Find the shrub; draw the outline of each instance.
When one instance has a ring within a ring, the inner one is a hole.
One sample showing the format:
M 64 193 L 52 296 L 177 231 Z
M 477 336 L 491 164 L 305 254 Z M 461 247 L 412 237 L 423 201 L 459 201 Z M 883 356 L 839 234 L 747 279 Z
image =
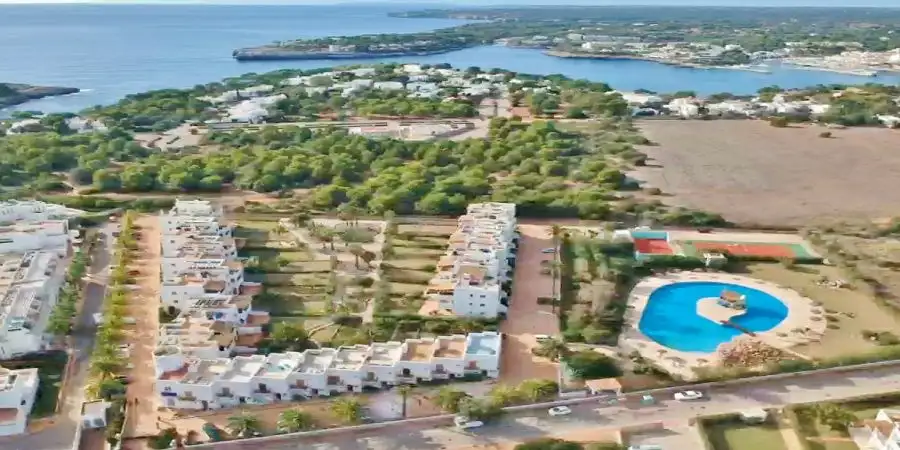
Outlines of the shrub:
M 833 136 L 832 132 L 828 131 L 826 131 L 819 133 L 819 135 L 820 138 L 826 138 L 824 139 L 830 138 Z

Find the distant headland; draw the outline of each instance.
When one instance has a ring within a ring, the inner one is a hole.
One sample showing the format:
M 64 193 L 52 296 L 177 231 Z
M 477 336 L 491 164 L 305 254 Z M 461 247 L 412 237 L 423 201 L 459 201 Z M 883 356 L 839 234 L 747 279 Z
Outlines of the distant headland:
M 79 88 L 63 87 L 51 87 L 9 83 L 0 83 L 0 108 L 4 108 L 17 105 L 32 100 L 55 96 L 66 95 L 80 92 Z

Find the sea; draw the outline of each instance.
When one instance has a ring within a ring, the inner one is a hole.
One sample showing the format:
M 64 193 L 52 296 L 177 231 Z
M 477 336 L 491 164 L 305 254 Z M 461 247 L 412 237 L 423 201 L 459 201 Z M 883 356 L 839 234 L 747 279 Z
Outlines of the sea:
M 1 111 L 3 115 L 15 110 L 54 112 L 75 112 L 94 105 L 114 103 L 126 95 L 160 88 L 182 88 L 251 72 L 259 73 L 284 68 L 310 69 L 348 63 L 325 60 L 303 61 L 236 62 L 231 56 L 233 49 L 299 38 L 376 33 L 403 33 L 424 31 L 466 23 L 458 20 L 393 18 L 388 13 L 417 9 L 416 5 L 390 4 L 332 5 L 113 5 L 79 4 L 0 5 L 0 81 L 81 88 L 82 92 L 67 96 L 42 99 Z M 750 94 L 762 87 L 774 85 L 790 88 L 820 84 L 873 82 L 900 84 L 900 74 L 885 74 L 872 78 L 775 66 L 769 74 L 732 70 L 712 70 L 681 68 L 644 61 L 559 59 L 545 55 L 539 50 L 486 46 L 439 55 L 386 59 L 392 61 L 431 63 L 447 62 L 457 67 L 503 68 L 525 73 L 555 74 L 606 82 L 620 90 L 646 89 L 659 92 L 690 90 L 703 94 L 723 92 Z M 360 64 L 387 60 L 354 60 Z

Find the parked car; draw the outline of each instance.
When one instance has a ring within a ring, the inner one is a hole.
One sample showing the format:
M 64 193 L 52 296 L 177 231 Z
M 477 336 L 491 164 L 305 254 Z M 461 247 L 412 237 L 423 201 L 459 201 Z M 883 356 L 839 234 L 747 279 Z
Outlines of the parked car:
M 538 342 L 552 339 L 552 337 L 548 335 L 539 334 L 534 336 L 535 338 Z
M 689 401 L 702 399 L 704 397 L 702 392 L 690 390 L 686 391 L 676 392 L 673 397 L 675 400 L 682 401 Z
M 467 417 L 463 416 L 456 416 L 454 419 L 454 423 L 457 428 L 462 429 L 468 429 L 479 428 L 485 424 L 481 421 L 475 420 L 471 420 Z
M 563 416 L 568 415 L 572 413 L 572 411 L 569 407 L 565 406 L 558 406 L 549 409 L 548 412 L 550 416 Z
M 630 446 L 629 445 L 628 450 L 663 450 L 663 447 L 659 445 L 653 444 L 644 444 L 642 445 Z
M 552 254 L 556 252 L 556 249 L 554 248 L 546 248 L 540 251 L 543 253 L 546 254 Z

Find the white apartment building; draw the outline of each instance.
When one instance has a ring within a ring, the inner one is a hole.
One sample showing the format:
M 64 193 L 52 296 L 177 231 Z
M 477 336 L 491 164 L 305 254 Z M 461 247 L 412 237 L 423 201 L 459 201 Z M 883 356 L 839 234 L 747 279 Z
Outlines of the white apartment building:
M 11 370 L 0 367 L 0 437 L 25 433 L 27 424 L 27 418 L 32 409 L 39 384 L 38 369 L 31 368 L 27 369 Z
M 469 204 L 467 214 L 458 218 L 458 227 L 449 240 L 447 253 L 441 257 L 437 265 L 437 273 L 426 290 L 426 297 L 437 302 L 440 309 L 452 311 L 455 315 L 493 318 L 507 311 L 508 297 L 503 288 L 503 283 L 509 280 L 510 262 L 515 256 L 515 243 L 516 232 L 515 205 L 510 203 Z
M 349 392 L 359 392 L 364 386 L 385 387 L 428 380 L 460 378 L 473 372 L 494 378 L 498 376 L 503 335 L 493 332 L 485 332 L 425 339 L 411 339 L 404 342 L 392 342 L 271 354 L 205 359 L 182 354 L 158 355 L 156 359 L 157 391 L 166 407 L 178 409 L 216 409 L 248 404 L 263 404 L 303 397 L 326 396 Z
M 51 312 L 57 301 L 59 290 L 64 281 L 66 264 L 66 249 L 62 248 L 55 251 L 34 251 L 23 254 L 0 254 L 0 359 L 8 359 L 27 353 L 44 350 L 44 331 Z
M 210 260 L 190 260 L 174 258 L 163 258 L 162 269 L 161 301 L 164 306 L 170 306 L 180 309 L 192 306 L 191 300 L 212 295 L 239 295 L 244 282 L 243 275 L 243 265 L 237 261 L 229 261 L 220 259 Z
M 224 213 L 223 209 L 209 201 L 203 200 L 176 200 L 175 205 L 166 213 L 160 216 L 162 236 L 189 234 L 202 235 L 216 235 L 226 237 L 233 237 L 233 225 L 220 223 Z
M 239 302 L 224 299 L 228 297 L 242 295 L 244 287 L 258 287 L 259 283 L 248 283 L 244 282 L 243 265 L 237 259 L 237 246 L 233 237 L 233 225 L 222 223 L 223 209 L 208 201 L 198 200 L 177 200 L 172 209 L 161 215 L 161 250 L 162 254 L 161 269 L 162 278 L 161 301 L 163 305 L 183 310 L 194 308 L 198 301 L 203 301 L 206 309 L 215 300 L 220 313 L 231 314 L 228 310 L 237 313 L 244 320 L 249 307 L 234 307 Z
M 67 220 L 47 220 L 38 222 L 18 222 L 8 225 L 0 225 L 0 254 L 11 253 L 23 253 L 34 250 L 49 249 L 66 249 L 75 237 L 75 232 L 69 230 Z
M 157 354 L 161 355 L 176 354 L 183 354 L 200 358 L 209 359 L 229 357 L 236 354 L 252 354 L 256 352 L 256 346 L 263 337 L 262 325 L 268 322 L 268 315 L 264 314 L 264 321 L 240 324 L 221 320 L 211 320 L 204 317 L 197 317 L 189 315 L 183 315 L 169 323 L 161 324 L 157 342 Z
M 0 202 L 0 223 L 29 222 L 37 222 L 51 220 L 64 220 L 77 217 L 83 214 L 83 211 L 66 207 L 61 205 L 52 204 L 39 201 L 22 201 L 12 200 L 8 201 Z

